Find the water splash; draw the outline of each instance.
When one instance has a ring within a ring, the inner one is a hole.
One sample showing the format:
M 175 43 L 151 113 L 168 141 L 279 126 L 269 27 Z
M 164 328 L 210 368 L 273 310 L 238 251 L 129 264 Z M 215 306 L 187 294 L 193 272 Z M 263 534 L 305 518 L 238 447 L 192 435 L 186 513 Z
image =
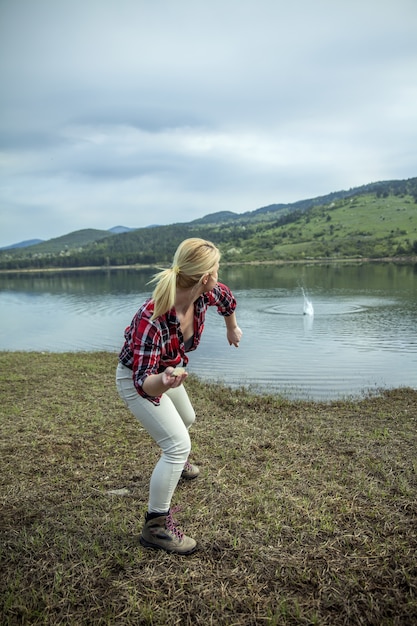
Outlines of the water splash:
M 302 290 L 304 300 L 303 307 L 303 315 L 308 315 L 306 316 L 313 317 L 314 315 L 314 309 L 313 305 L 311 301 L 306 294 L 303 288 L 301 288 Z

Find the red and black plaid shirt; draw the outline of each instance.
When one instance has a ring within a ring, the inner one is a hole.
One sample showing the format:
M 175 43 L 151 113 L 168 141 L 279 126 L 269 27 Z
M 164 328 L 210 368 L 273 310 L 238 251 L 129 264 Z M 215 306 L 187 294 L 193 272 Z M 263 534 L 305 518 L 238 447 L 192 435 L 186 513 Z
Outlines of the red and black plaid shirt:
M 184 339 L 180 328 L 180 324 L 174 308 L 155 319 L 151 320 L 154 309 L 153 299 L 149 299 L 139 308 L 130 325 L 125 331 L 125 343 L 119 355 L 120 362 L 132 370 L 134 384 L 139 394 L 159 406 L 160 397 L 150 397 L 143 389 L 143 382 L 148 375 L 162 372 L 169 366 L 175 367 L 181 364 L 185 366 L 188 362 L 188 358 L 185 353 Z M 237 304 L 234 295 L 226 285 L 217 283 L 213 290 L 200 296 L 194 303 L 194 330 L 193 343 L 189 351 L 196 349 L 199 344 L 204 327 L 206 311 L 209 306 L 216 306 L 219 314 L 223 316 L 230 316 L 235 310 Z

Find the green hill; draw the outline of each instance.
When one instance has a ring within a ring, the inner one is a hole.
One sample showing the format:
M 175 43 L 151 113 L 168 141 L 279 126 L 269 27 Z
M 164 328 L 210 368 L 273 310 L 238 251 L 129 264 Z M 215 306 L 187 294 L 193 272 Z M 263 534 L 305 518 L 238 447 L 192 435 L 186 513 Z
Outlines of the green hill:
M 417 254 L 417 204 L 411 196 L 398 196 L 390 195 L 379 199 L 375 194 L 368 194 L 349 199 L 339 200 L 328 205 L 315 207 L 298 215 L 296 220 L 287 223 L 273 222 L 248 235 L 244 232 L 235 244 L 235 250 L 228 250 L 228 257 L 242 255 L 247 260 L 296 259 L 326 257 L 380 257 Z
M 330 258 L 415 256 L 417 252 L 417 178 L 401 181 L 390 181 L 370 184 L 357 189 L 332 193 L 328 195 L 287 205 L 272 205 L 246 213 L 218 212 L 192 222 L 138 229 L 127 233 L 109 235 L 109 231 L 91 230 L 80 231 L 25 249 L 0 252 L 0 269 L 40 268 L 49 267 L 115 266 L 137 264 L 165 264 L 170 262 L 176 247 L 185 237 L 201 237 L 211 240 L 220 247 L 224 261 L 236 262 L 288 260 Z
M 10 252 L 14 253 L 17 256 L 24 256 L 26 252 L 34 254 L 50 253 L 53 254 L 64 252 L 70 250 L 76 250 L 101 239 L 112 236 L 107 230 L 89 229 L 82 229 L 56 238 L 31 246 L 30 250 L 23 249 L 23 250 L 16 249 Z

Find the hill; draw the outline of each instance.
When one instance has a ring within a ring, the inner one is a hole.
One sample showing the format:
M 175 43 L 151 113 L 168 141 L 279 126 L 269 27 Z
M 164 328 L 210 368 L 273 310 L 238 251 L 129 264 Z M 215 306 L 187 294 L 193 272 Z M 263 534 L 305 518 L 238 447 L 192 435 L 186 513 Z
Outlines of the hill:
M 42 252 L 54 254 L 55 253 L 60 253 L 66 250 L 80 249 L 89 244 L 109 236 L 109 232 L 104 230 L 92 229 L 83 229 L 41 243 L 34 248 L 32 248 L 32 252 L 42 253 Z
M 219 212 L 191 222 L 137 229 L 119 234 L 111 234 L 107 231 L 93 230 L 80 231 L 22 250 L 0 251 L 0 269 L 42 268 L 49 267 L 115 266 L 137 264 L 165 264 L 170 262 L 176 247 L 185 237 L 201 237 L 212 240 L 221 249 L 224 261 L 236 262 L 331 258 L 412 256 L 417 254 L 417 177 L 402 181 L 390 181 L 375 183 L 347 191 L 334 192 L 328 195 L 287 205 L 272 205 L 242 214 Z
M 31 240 L 26 240 L 7 246 L 0 248 L 0 250 L 9 250 L 19 248 L 24 248 L 36 245 L 41 243 L 45 240 L 39 239 L 29 239 Z
M 131 228 L 119 225 L 106 230 L 88 229 L 78 230 L 62 236 L 45 241 L 41 239 L 26 240 L 7 246 L 0 248 L 0 250 L 12 250 L 36 246 L 42 244 L 46 244 L 41 247 L 36 248 L 35 252 L 55 253 L 58 250 L 76 249 L 113 234 L 119 234 L 135 230 L 135 228 Z
M 122 225 L 118 225 L 116 226 L 111 228 L 107 231 L 113 234 L 119 234 L 132 231 L 132 230 L 136 230 L 133 228 L 126 227 Z

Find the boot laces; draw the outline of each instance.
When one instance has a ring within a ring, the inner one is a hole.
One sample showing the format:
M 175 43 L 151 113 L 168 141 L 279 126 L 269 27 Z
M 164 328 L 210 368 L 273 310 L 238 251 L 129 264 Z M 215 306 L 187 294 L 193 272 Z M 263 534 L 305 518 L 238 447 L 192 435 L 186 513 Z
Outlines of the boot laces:
M 184 538 L 184 534 L 177 526 L 177 521 L 173 518 L 173 514 L 179 511 L 181 509 L 177 506 L 169 510 L 166 519 L 166 526 L 167 530 L 174 534 L 180 542 Z
M 187 460 L 184 465 L 184 468 L 183 469 L 187 471 L 191 471 L 192 469 L 192 464 L 188 461 L 190 460 Z

